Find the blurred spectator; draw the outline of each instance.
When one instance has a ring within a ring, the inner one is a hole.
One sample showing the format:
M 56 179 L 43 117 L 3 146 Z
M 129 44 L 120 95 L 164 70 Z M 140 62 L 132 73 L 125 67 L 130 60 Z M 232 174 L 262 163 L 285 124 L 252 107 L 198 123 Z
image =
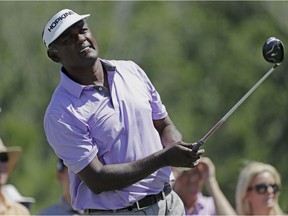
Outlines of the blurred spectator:
M 78 215 L 81 213 L 72 209 L 71 202 L 71 197 L 69 189 L 70 185 L 69 179 L 68 168 L 66 167 L 61 159 L 58 159 L 57 166 L 57 173 L 56 178 L 60 185 L 62 190 L 62 194 L 61 198 L 58 203 L 56 203 L 42 210 L 39 214 L 40 215 Z
M 23 205 L 14 201 L 10 198 L 4 193 L 3 192 L 3 188 L 7 181 L 10 174 L 11 174 L 15 167 L 19 159 L 21 151 L 21 147 L 14 147 L 6 148 L 6 147 L 0 138 L 0 215 L 30 215 L 30 213 L 28 209 Z
M 220 189 L 217 181 L 215 175 L 215 169 L 214 165 L 210 159 L 206 157 L 200 158 L 200 160 L 198 165 L 194 168 L 173 168 L 174 176 L 175 174 L 176 179 L 173 185 L 173 189 L 179 196 L 182 200 L 185 207 L 186 215 L 234 215 L 236 214 L 234 210 Z M 203 186 L 205 186 L 209 196 L 204 196 L 202 193 Z
M 279 174 L 275 168 L 271 165 L 260 162 L 249 162 L 242 170 L 239 176 L 236 191 L 236 210 L 239 215 L 279 215 L 284 214 L 280 207 L 278 201 L 279 194 L 281 186 L 281 179 Z

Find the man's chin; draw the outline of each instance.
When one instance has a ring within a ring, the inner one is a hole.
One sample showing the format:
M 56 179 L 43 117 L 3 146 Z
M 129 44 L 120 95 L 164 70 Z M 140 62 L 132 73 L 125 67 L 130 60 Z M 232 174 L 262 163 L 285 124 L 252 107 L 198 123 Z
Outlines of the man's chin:
M 86 49 L 79 53 L 79 54 L 81 57 L 82 58 L 92 58 L 97 59 L 98 57 L 98 53 L 95 49 L 91 48 L 88 48 Z

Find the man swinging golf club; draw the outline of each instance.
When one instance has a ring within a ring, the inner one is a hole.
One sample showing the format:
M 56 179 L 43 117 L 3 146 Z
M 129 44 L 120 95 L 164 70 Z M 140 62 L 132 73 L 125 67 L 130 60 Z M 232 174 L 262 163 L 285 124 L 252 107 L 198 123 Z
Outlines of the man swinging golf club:
M 183 142 L 181 135 L 170 119 L 158 93 L 143 70 L 138 65 L 131 61 L 113 61 L 101 59 L 96 41 L 91 32 L 86 21 L 90 14 L 80 15 L 69 9 L 64 9 L 54 15 L 45 26 L 43 33 L 43 39 L 49 58 L 53 61 L 62 65 L 60 73 L 61 79 L 53 95 L 44 117 L 44 128 L 49 143 L 59 158 L 63 160 L 70 173 L 70 188 L 73 208 L 78 211 L 83 210 L 88 214 L 173 215 L 184 215 L 184 205 L 176 193 L 172 191 L 169 183 L 171 179 L 171 166 L 194 167 L 199 161 L 200 156 L 204 153 L 203 149 L 196 152 L 192 151 L 194 144 Z

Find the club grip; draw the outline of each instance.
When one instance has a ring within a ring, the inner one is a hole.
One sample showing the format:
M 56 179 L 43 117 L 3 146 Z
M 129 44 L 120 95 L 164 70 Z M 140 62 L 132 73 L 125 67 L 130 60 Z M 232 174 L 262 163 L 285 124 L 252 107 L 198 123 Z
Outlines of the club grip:
M 201 140 L 197 142 L 196 145 L 193 146 L 192 151 L 196 153 L 197 153 L 202 144 L 203 144 L 205 143 Z

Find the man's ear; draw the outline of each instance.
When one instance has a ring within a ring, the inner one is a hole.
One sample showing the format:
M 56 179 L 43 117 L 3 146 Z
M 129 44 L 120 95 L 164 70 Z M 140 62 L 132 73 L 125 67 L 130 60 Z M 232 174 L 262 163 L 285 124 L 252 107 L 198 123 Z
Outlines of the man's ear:
M 49 47 L 47 51 L 47 54 L 50 59 L 55 62 L 58 63 L 60 62 L 60 59 L 57 54 L 58 50 L 52 47 Z

